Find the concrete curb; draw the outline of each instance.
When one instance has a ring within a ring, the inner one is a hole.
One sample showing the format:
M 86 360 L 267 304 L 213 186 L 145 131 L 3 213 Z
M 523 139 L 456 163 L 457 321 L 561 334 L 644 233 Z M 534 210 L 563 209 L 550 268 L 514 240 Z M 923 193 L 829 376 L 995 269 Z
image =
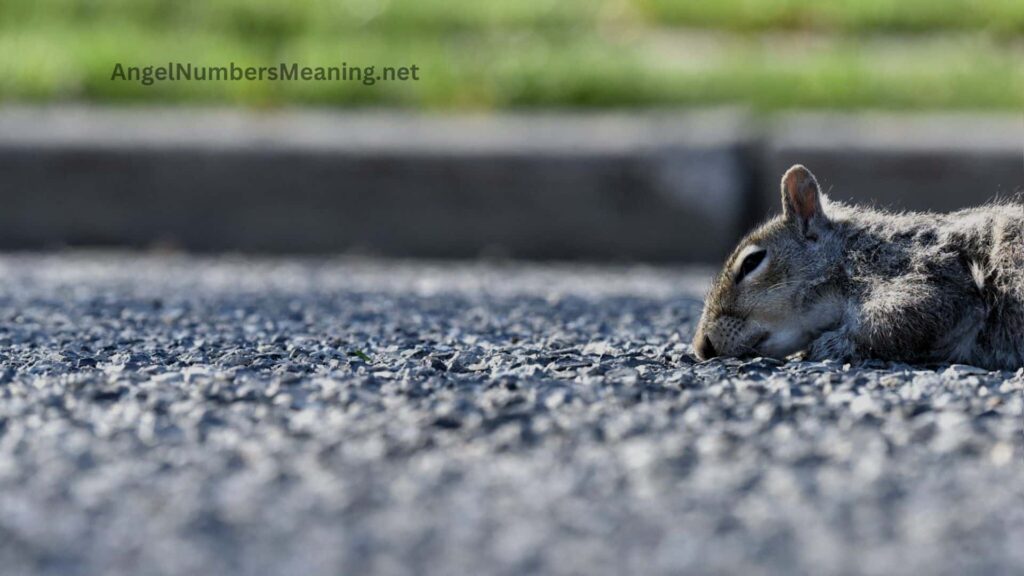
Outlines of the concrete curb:
M 1024 186 L 1024 117 L 964 117 L 792 115 L 759 127 L 737 110 L 631 114 L 544 114 L 467 117 L 435 117 L 390 113 L 280 112 L 270 113 L 182 109 L 8 108 L 0 108 L 0 184 L 6 206 L 0 213 L 0 248 L 34 248 L 67 245 L 123 245 L 143 247 L 163 242 L 193 251 L 352 252 L 411 257 L 469 257 L 485 255 L 549 259 L 623 259 L 712 262 L 721 259 L 745 227 L 777 204 L 777 176 L 790 164 L 800 161 L 813 169 L 837 197 L 907 208 L 952 209 Z
M 1024 113 L 1015 117 L 967 115 L 897 115 L 877 114 L 804 114 L 781 116 L 768 127 L 762 149 L 762 202 L 771 207 L 778 203 L 778 179 L 785 169 L 798 162 L 806 165 L 819 176 L 822 186 L 833 198 L 898 210 L 927 210 L 944 212 L 981 204 L 996 198 L 1006 198 L 1024 190 Z
M 0 247 L 32 247 L 48 244 L 123 244 L 143 246 L 163 239 L 188 249 L 287 252 L 355 251 L 399 256 L 466 257 L 489 253 L 526 258 L 684 260 L 704 260 L 722 255 L 739 225 L 748 184 L 743 166 L 747 138 L 739 115 L 723 112 L 634 116 L 576 116 L 556 115 L 450 118 L 384 114 L 345 115 L 311 112 L 291 112 L 266 116 L 235 112 L 145 110 L 25 109 L 0 111 L 0 175 L 8 199 L 0 215 Z

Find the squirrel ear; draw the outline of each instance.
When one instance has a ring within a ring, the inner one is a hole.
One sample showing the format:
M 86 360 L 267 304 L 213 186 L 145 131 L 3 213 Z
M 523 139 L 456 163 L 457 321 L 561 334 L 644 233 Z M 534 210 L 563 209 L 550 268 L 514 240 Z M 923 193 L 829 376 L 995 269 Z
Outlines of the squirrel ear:
M 784 175 L 781 182 L 783 215 L 788 220 L 794 222 L 802 234 L 809 239 L 817 239 L 823 227 L 827 225 L 827 219 L 822 208 L 822 195 L 817 181 L 813 174 L 804 166 L 797 164 L 788 169 Z

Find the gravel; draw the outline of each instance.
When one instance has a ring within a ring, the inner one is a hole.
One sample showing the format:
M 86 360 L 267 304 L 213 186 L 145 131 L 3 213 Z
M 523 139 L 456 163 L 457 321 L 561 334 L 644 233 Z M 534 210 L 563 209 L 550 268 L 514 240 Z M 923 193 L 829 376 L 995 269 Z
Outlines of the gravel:
M 677 574 L 681 573 L 894 574 L 1021 573 L 1024 560 L 1024 372 L 991 372 L 967 366 L 777 362 L 764 359 L 693 361 L 689 344 L 708 270 L 492 264 L 435 264 L 349 260 L 263 260 L 73 253 L 0 257 L 0 563 L 4 574 Z

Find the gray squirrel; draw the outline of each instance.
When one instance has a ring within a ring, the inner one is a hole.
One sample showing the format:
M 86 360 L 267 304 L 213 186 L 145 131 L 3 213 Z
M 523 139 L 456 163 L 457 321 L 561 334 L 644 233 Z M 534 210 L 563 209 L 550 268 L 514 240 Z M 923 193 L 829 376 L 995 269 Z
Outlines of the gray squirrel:
M 782 212 L 746 236 L 727 260 L 708 295 L 692 346 L 698 359 L 750 355 L 783 358 L 802 351 L 807 359 L 850 361 L 876 359 L 914 363 L 963 363 L 991 369 L 1014 369 L 1024 366 L 1024 205 L 1006 202 L 949 213 L 890 213 L 831 201 L 822 193 L 814 175 L 802 165 L 794 165 L 782 177 Z

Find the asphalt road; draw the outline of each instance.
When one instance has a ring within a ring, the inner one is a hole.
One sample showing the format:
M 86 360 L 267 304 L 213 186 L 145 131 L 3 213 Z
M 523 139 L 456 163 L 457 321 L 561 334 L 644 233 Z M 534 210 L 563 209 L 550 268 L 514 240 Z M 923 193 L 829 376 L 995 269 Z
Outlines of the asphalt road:
M 1003 574 L 1024 572 L 1024 375 L 960 366 L 844 365 L 756 360 L 694 363 L 687 341 L 700 308 L 705 272 L 664 269 L 227 259 L 73 254 L 0 257 L 0 570 L 4 574 L 681 574 Z

